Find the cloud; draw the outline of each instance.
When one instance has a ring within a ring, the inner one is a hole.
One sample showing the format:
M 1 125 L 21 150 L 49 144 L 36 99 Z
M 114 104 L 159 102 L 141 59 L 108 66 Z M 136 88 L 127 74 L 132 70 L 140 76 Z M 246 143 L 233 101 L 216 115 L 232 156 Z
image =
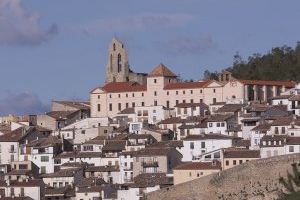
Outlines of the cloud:
M 38 96 L 32 93 L 28 92 L 24 92 L 24 93 L 17 94 L 13 94 L 9 93 L 7 97 L 0 99 L 0 116 L 3 115 L 13 114 L 22 115 L 30 114 L 43 113 L 50 109 L 49 108 L 48 106 L 42 103 Z
M 86 34 L 97 34 L 102 32 L 123 31 L 134 31 L 143 29 L 152 30 L 163 28 L 177 27 L 182 26 L 194 18 L 192 15 L 186 14 L 167 14 L 145 13 L 140 13 L 140 14 L 123 17 L 104 19 L 97 20 L 82 26 L 79 28 Z
M 31 46 L 38 45 L 50 39 L 58 33 L 58 27 L 56 24 L 52 24 L 48 29 L 44 30 L 39 24 L 40 19 L 40 15 L 36 13 L 25 10 L 22 4 L 21 0 L 0 0 L 0 45 L 24 45 Z
M 194 38 L 192 37 L 179 37 L 163 42 L 159 42 L 158 45 L 162 50 L 168 53 L 175 54 L 179 54 L 183 55 L 190 54 L 202 54 L 208 51 L 216 46 L 214 42 L 211 37 L 212 36 L 207 35 L 206 36 L 202 36 Z

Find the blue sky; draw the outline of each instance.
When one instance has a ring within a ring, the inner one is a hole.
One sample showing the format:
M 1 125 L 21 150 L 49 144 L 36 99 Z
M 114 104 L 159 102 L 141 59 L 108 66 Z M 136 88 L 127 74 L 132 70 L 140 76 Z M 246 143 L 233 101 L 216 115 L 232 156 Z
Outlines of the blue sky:
M 129 61 L 132 69 L 138 72 L 149 72 L 154 67 L 161 62 L 186 79 L 201 79 L 204 70 L 219 70 L 232 64 L 234 54 L 238 52 L 245 58 L 254 53 L 265 53 L 273 47 L 285 45 L 294 46 L 300 38 L 300 2 L 296 0 L 253 0 L 249 1 L 237 0 L 143 0 L 111 0 L 107 1 L 95 0 L 0 0 L 0 67 L 1 71 L 0 86 L 0 115 L 11 113 L 25 114 L 45 111 L 52 99 L 88 99 L 90 90 L 103 83 L 105 76 L 105 68 L 107 60 L 107 46 L 114 35 L 123 40 L 129 53 Z

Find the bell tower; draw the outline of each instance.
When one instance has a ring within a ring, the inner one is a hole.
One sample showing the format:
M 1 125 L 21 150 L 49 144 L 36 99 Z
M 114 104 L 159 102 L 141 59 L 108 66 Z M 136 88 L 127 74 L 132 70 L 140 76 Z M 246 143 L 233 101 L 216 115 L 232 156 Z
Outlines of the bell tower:
M 129 71 L 128 55 L 123 43 L 114 37 L 111 42 L 109 46 L 108 55 L 108 60 L 106 68 L 106 83 L 113 82 L 124 82 L 129 81 L 129 75 L 130 69 Z

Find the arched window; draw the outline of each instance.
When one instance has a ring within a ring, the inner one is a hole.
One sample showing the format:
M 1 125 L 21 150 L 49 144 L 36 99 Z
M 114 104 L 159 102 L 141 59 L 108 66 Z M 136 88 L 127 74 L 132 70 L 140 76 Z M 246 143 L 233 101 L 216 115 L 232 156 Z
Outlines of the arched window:
M 110 54 L 110 71 L 112 72 L 113 71 L 113 67 L 112 63 L 113 61 L 112 54 Z
M 113 51 L 117 50 L 116 49 L 116 46 L 114 42 L 113 47 Z
M 118 54 L 118 63 L 117 61 L 118 65 L 118 72 L 122 71 L 122 65 L 121 54 Z

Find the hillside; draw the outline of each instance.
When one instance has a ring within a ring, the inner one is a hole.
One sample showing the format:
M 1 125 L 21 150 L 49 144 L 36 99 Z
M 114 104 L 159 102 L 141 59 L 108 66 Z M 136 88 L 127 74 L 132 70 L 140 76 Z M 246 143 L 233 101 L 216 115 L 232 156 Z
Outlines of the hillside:
M 266 80 L 292 80 L 300 83 L 300 41 L 294 48 L 286 46 L 280 47 L 275 47 L 265 55 L 261 55 L 256 53 L 251 56 L 246 60 L 242 59 L 242 57 L 238 54 L 235 55 L 233 65 L 226 69 L 232 72 L 234 77 L 241 79 Z M 204 71 L 204 78 L 208 79 L 217 79 L 216 72 Z
M 218 174 L 211 175 L 195 180 L 168 188 L 147 194 L 147 200 L 156 200 L 160 199 L 169 200 L 208 200 L 267 200 L 278 199 L 278 196 L 281 192 L 287 190 L 279 182 L 279 177 L 286 177 L 288 171 L 291 172 L 292 168 L 291 164 L 295 162 L 300 162 L 300 154 L 294 154 L 290 155 L 280 156 L 252 161 L 224 171 Z

